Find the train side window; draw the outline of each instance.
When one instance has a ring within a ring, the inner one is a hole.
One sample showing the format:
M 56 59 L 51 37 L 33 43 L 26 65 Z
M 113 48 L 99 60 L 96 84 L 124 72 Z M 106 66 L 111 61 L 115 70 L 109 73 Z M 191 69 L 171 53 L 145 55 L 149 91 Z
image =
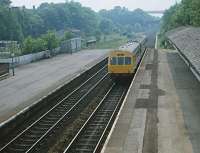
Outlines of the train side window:
M 131 65 L 131 57 L 125 57 L 125 65 Z
M 118 65 L 124 65 L 124 57 L 118 57 Z
M 117 65 L 117 58 L 116 57 L 112 57 L 110 61 L 111 65 Z

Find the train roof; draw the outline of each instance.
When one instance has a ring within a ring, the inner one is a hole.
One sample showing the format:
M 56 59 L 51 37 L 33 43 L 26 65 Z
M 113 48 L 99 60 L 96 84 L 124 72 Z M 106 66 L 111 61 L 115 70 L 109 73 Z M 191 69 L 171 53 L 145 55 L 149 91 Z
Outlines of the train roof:
M 128 51 L 132 52 L 138 48 L 140 44 L 139 42 L 130 42 L 124 45 L 119 47 L 118 50 L 121 51 Z
M 119 47 L 118 50 L 115 51 L 125 51 L 132 52 L 136 51 L 136 49 L 141 45 L 139 44 L 143 44 L 145 42 L 146 38 L 144 35 L 143 37 L 137 38 L 138 39 L 127 41 L 129 42 L 124 45 Z

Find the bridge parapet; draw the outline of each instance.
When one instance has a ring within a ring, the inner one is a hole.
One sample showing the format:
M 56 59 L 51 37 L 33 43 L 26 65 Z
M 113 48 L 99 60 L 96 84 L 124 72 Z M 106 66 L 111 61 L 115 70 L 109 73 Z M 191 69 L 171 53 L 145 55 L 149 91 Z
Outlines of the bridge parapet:
M 164 14 L 165 10 L 154 10 L 150 11 L 146 11 L 147 13 L 154 14 Z

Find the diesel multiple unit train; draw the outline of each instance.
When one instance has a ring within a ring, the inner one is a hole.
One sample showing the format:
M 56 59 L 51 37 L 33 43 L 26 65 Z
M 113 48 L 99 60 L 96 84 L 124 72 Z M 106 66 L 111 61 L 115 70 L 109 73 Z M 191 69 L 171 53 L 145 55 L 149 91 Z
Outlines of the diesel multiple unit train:
M 110 52 L 108 60 L 108 72 L 111 76 L 113 78 L 128 77 L 133 75 L 137 66 L 139 63 L 146 49 L 146 47 L 145 45 L 147 40 L 146 37 L 143 37 L 139 39 L 134 41 L 130 41 L 126 44 L 122 46 L 117 49 Z

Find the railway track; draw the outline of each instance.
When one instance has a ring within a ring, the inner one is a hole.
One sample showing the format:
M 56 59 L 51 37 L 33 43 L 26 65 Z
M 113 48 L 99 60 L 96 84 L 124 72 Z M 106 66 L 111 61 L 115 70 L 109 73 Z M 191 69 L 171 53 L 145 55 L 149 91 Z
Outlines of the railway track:
M 101 102 L 82 127 L 64 152 L 65 153 L 90 153 L 99 152 L 106 137 L 118 111 L 120 107 L 122 101 L 124 97 L 129 86 L 129 84 L 124 85 L 120 84 L 113 84 L 112 86 L 105 96 Z
M 111 128 L 117 114 L 121 106 L 121 104 L 125 96 L 130 84 L 130 82 L 126 80 L 125 82 L 114 84 L 113 85 L 102 100 L 94 111 L 76 135 L 68 146 L 64 151 L 63 153 L 99 153 L 101 150 L 108 134 Z M 146 50 L 145 51 L 135 71 L 134 78 L 137 73 L 138 69 L 140 66 L 141 62 L 144 57 Z
M 47 112 L 32 124 L 19 134 L 8 143 L 1 148 L 0 151 L 2 153 L 11 153 L 16 152 L 14 153 L 26 152 L 26 153 L 39 151 L 39 150 L 46 145 L 43 144 L 47 143 L 48 139 L 54 135 L 57 129 L 58 129 L 68 122 L 72 119 L 74 114 L 83 106 L 85 98 L 101 83 L 105 80 L 109 78 L 106 67 L 104 67 L 96 73 L 84 83 L 67 96 L 59 102 Z

